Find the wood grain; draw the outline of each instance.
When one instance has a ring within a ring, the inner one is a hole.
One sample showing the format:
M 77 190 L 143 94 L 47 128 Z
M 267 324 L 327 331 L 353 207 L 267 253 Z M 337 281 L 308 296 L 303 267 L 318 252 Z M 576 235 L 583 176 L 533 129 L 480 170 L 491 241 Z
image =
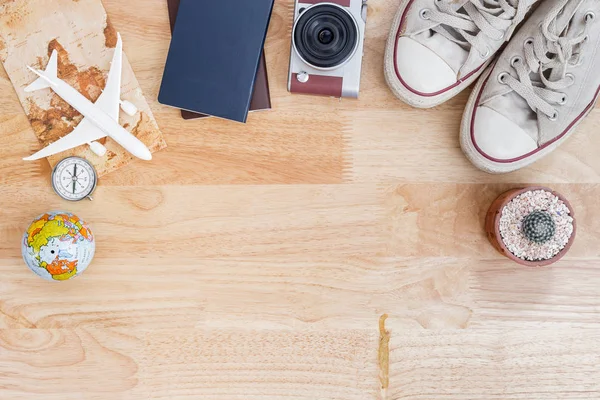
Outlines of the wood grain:
M 286 88 L 293 0 L 277 0 L 266 45 L 274 110 L 252 114 L 247 125 L 214 120 L 182 121 L 177 111 L 159 105 L 156 100 L 170 37 L 165 0 L 103 1 L 113 24 L 123 35 L 126 52 L 169 146 L 150 163 L 136 162 L 102 179 L 93 202 L 66 204 L 52 193 L 47 163 L 22 163 L 21 158 L 39 146 L 5 73 L 0 68 L 0 335 L 0 399 L 32 400 L 245 399 L 345 400 L 600 399 L 600 337 L 600 217 L 596 200 L 600 197 L 598 150 L 600 115 L 596 109 L 572 139 L 551 156 L 528 169 L 504 176 L 490 176 L 474 170 L 459 152 L 458 127 L 468 92 L 433 110 L 413 110 L 395 99 L 385 85 L 382 69 L 384 44 L 397 0 L 370 0 L 361 100 L 356 101 L 288 95 Z M 527 270 L 497 255 L 484 236 L 483 217 L 493 199 L 505 190 L 527 184 L 544 184 L 569 197 L 578 215 L 579 235 L 567 258 L 549 268 Z M 65 284 L 48 284 L 29 272 L 20 258 L 19 239 L 33 216 L 52 209 L 68 209 L 88 221 L 96 233 L 98 250 L 94 264 L 79 278 Z

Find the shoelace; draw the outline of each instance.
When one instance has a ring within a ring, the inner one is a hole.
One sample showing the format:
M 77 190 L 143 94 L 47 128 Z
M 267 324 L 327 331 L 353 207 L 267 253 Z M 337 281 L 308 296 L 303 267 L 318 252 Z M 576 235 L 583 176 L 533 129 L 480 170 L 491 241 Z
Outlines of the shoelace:
M 491 51 L 488 40 L 503 40 L 514 28 L 513 21 L 521 21 L 525 15 L 528 8 L 523 0 L 470 0 L 462 6 L 451 0 L 436 0 L 436 9 L 432 10 L 427 9 L 421 10 L 421 17 L 440 24 L 432 28 L 432 30 L 467 50 L 474 47 L 482 58 L 487 58 Z
M 518 79 L 507 73 L 503 73 L 498 76 L 499 81 L 507 85 L 524 99 L 532 110 L 541 112 L 551 120 L 557 120 L 558 112 L 553 105 L 564 105 L 567 100 L 566 95 L 560 91 L 574 84 L 574 76 L 568 72 L 568 68 L 579 65 L 581 61 L 581 51 L 584 44 L 588 39 L 589 22 L 596 17 L 588 12 L 585 17 L 585 29 L 575 37 L 571 38 L 565 37 L 570 28 L 558 33 L 557 18 L 569 0 L 563 0 L 554 8 L 544 20 L 537 35 L 524 43 L 525 62 L 518 57 L 513 58 L 510 63 L 516 72 Z M 540 81 L 532 81 L 531 76 L 533 72 Z

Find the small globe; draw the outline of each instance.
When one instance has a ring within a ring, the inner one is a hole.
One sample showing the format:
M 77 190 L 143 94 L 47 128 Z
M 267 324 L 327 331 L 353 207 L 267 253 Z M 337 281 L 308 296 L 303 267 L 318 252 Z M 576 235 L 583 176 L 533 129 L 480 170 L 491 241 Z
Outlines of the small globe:
M 95 251 L 95 241 L 92 232 L 87 224 L 72 213 L 58 211 L 46 213 L 36 218 L 24 234 L 22 244 L 22 255 L 25 262 L 32 271 L 42 278 L 52 281 L 65 281 L 77 276 L 85 271 L 93 259 Z

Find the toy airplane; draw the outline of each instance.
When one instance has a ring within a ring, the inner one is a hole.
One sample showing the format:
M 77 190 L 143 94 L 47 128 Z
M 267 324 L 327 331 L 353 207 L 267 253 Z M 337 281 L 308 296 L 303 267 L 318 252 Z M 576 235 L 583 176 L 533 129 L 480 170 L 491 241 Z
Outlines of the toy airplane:
M 89 145 L 91 150 L 97 155 L 101 157 L 106 154 L 106 148 L 96 141 L 108 136 L 133 155 L 144 160 L 152 160 L 152 154 L 146 145 L 119 124 L 119 108 L 121 107 L 125 113 L 131 116 L 135 115 L 138 110 L 131 102 L 120 100 L 122 65 L 122 41 L 119 34 L 105 89 L 94 104 L 67 83 L 57 77 L 57 67 L 58 55 L 56 49 L 52 53 L 46 71 L 37 70 L 28 66 L 39 78 L 25 89 L 25 93 L 50 88 L 59 96 L 85 117 L 72 132 L 24 160 L 29 161 L 44 158 L 85 144 Z

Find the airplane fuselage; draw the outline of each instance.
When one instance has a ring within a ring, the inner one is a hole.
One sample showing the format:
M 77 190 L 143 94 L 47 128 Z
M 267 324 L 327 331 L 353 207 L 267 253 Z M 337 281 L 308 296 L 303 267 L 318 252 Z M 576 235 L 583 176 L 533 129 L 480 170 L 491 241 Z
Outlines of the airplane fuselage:
M 66 82 L 58 78 L 51 79 L 44 76 L 50 85 L 51 89 L 60 97 L 73 107 L 99 129 L 133 155 L 144 160 L 152 160 L 152 155 L 147 146 L 131 133 L 121 126 L 121 125 Z

